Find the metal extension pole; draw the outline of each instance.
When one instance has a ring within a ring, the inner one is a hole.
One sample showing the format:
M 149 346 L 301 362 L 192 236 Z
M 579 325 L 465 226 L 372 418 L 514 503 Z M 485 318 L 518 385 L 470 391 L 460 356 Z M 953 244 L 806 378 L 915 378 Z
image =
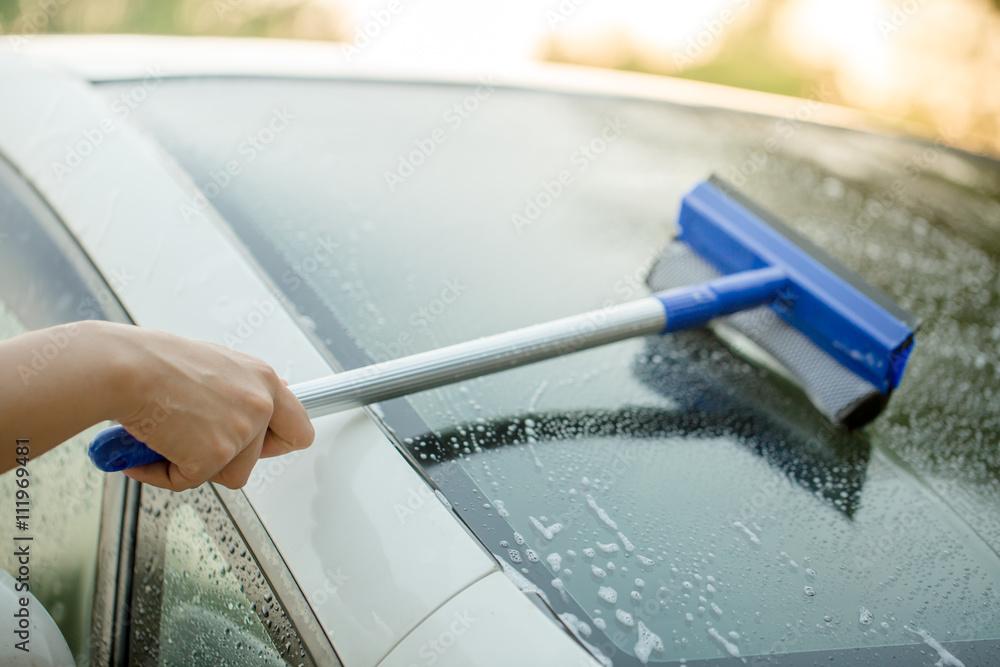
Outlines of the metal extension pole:
M 479 339 L 343 372 L 332 376 L 290 386 L 312 418 L 414 393 L 629 338 L 662 333 L 667 322 L 663 304 L 654 297 L 639 300 Z

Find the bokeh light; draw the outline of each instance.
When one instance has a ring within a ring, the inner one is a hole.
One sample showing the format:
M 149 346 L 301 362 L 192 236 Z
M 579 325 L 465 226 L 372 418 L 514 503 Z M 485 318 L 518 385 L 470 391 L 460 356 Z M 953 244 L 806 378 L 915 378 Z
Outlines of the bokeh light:
M 472 66 L 486 70 L 526 61 L 552 61 L 675 76 L 806 98 L 821 83 L 834 94 L 829 101 L 905 120 L 920 134 L 944 136 L 962 148 L 994 155 L 1000 151 L 1000 0 L 705 0 L 699 3 L 667 0 L 421 0 L 0 0 L 0 34 L 25 35 L 46 32 L 257 36 L 335 41 L 348 44 L 365 39 L 364 58 L 372 61 Z M 364 31 L 393 5 L 392 19 L 368 36 Z

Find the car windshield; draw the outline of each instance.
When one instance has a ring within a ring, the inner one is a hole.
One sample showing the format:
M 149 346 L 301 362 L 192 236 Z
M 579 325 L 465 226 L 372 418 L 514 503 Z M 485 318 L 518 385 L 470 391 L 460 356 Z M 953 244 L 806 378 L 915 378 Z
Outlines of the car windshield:
M 198 215 L 207 201 L 218 209 L 316 339 L 342 368 L 356 367 L 645 296 L 647 273 L 673 235 L 679 200 L 696 182 L 716 171 L 925 320 L 907 376 L 882 417 L 859 433 L 833 429 L 786 381 L 738 357 L 707 331 L 627 341 L 384 403 L 375 411 L 523 590 L 538 590 L 577 636 L 623 664 L 908 645 L 946 660 L 949 645 L 1000 637 L 1000 511 L 997 378 L 1000 371 L 996 255 L 1000 250 L 1000 167 L 943 147 L 805 123 L 818 103 L 790 100 L 786 119 L 657 101 L 503 88 L 489 79 L 464 85 L 308 80 L 169 79 L 131 113 L 200 186 L 205 198 L 179 203 L 178 225 Z M 114 100 L 128 84 L 106 83 L 102 89 Z

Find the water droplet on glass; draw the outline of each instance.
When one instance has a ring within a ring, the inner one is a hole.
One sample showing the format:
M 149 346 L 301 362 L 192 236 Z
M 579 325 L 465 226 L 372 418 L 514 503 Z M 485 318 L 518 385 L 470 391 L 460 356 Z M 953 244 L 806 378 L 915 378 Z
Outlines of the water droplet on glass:
M 869 625 L 873 622 L 874 618 L 872 612 L 863 606 L 859 607 L 859 623 L 865 625 Z

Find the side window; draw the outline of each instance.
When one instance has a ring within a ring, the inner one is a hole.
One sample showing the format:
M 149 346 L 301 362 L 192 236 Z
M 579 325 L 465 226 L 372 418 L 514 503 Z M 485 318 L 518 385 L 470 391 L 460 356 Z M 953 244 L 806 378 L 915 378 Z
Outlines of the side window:
M 90 636 L 92 627 L 105 475 L 91 465 L 86 454 L 87 443 L 99 428 L 95 426 L 27 464 L 30 475 L 30 520 L 26 532 L 17 529 L 13 520 L 0 522 L 0 542 L 10 546 L 15 536 L 30 536 L 30 590 L 57 623 L 78 664 L 89 664 L 91 656 Z M 101 279 L 78 246 L 29 184 L 0 156 L 0 340 L 31 330 L 86 318 L 125 320 Z M 14 497 L 16 479 L 13 470 L 0 477 L 0 495 L 5 504 Z M 15 573 L 19 565 L 12 549 L 0 549 L 0 569 Z M 32 370 L 42 372 L 48 360 L 42 350 Z M 27 373 L 2 381 L 29 384 L 33 376 Z
M 132 634 L 130 645 L 130 665 L 220 665 L 312 665 L 316 664 L 292 623 L 290 617 L 210 483 L 179 494 L 148 486 L 142 486 L 133 588 Z

